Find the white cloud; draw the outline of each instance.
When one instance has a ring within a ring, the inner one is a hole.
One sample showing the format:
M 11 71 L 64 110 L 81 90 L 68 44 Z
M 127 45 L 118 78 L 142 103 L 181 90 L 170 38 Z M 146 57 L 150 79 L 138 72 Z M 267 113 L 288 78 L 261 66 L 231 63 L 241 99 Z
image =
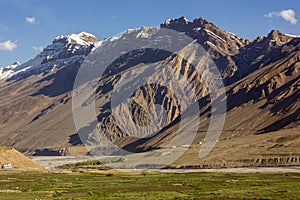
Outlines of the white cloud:
M 289 10 L 283 10 L 279 12 L 271 12 L 265 15 L 265 17 L 269 18 L 276 17 L 281 17 L 285 20 L 289 22 L 294 25 L 297 24 L 297 19 L 295 17 L 295 11 L 291 9 L 287 9 Z
M 0 50 L 9 51 L 13 51 L 16 47 L 17 49 L 17 43 L 15 42 L 13 42 L 9 40 L 8 41 L 2 42 L 0 42 Z
M 42 46 L 38 47 L 39 46 L 33 46 L 32 48 L 36 51 L 43 51 L 43 47 Z
M 33 24 L 37 22 L 36 21 L 35 17 L 26 17 L 25 19 L 27 23 Z

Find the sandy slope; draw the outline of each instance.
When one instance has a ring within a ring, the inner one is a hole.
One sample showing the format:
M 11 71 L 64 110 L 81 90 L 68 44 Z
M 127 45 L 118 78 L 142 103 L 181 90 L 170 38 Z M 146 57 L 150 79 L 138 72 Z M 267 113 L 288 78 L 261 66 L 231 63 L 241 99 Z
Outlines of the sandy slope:
M 0 164 L 12 164 L 13 168 L 13 170 L 17 169 L 18 170 L 44 170 L 42 169 L 44 168 L 34 161 L 28 158 L 16 150 L 10 147 L 0 146 Z

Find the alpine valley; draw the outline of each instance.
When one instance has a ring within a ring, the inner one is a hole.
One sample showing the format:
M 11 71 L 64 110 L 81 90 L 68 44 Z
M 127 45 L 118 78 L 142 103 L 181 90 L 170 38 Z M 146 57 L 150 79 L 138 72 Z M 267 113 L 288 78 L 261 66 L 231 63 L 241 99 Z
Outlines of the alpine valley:
M 158 62 L 171 66 L 193 85 L 200 107 L 199 111 L 200 121 L 189 121 L 187 125 L 190 128 L 197 125 L 198 133 L 193 143 L 179 159 L 168 167 L 185 168 L 259 166 L 283 166 L 300 165 L 300 37 L 288 35 L 274 29 L 266 36 L 260 36 L 252 41 L 243 38 L 235 34 L 222 30 L 212 23 L 204 19 L 200 18 L 189 21 L 184 17 L 176 19 L 170 19 L 161 24 L 161 28 L 174 30 L 191 38 L 202 46 L 209 54 L 220 71 L 225 87 L 227 99 L 225 124 L 221 135 L 212 151 L 204 159 L 198 156 L 201 145 L 209 124 L 212 110 L 208 91 L 200 75 L 193 72 L 190 64 L 181 57 L 161 51 L 146 48 L 133 51 L 122 56 L 110 65 L 104 77 L 98 83 L 95 102 L 98 120 L 97 126 L 105 127 L 105 133 L 110 141 L 125 149 L 136 152 L 143 152 L 162 148 L 171 140 L 179 125 L 180 117 L 183 113 L 178 101 L 172 91 L 161 85 L 151 84 L 140 87 L 132 95 L 130 101 L 130 113 L 135 123 L 145 125 L 149 123 L 148 112 L 153 103 L 163 105 L 166 111 L 166 118 L 163 129 L 157 134 L 151 137 L 140 139 L 121 130 L 112 116 L 110 101 L 113 89 L 122 75 L 134 68 L 138 68 L 143 63 L 151 63 Z M 85 32 L 63 36 L 59 36 L 39 54 L 25 63 L 16 62 L 0 69 L 0 145 L 10 146 L 28 155 L 75 155 L 88 153 L 77 134 L 72 113 L 72 96 L 74 82 L 78 71 L 87 56 L 93 52 L 102 48 L 110 48 L 127 39 L 141 37 L 148 39 L 156 28 L 143 27 L 139 29 L 129 30 L 122 35 L 105 39 L 100 41 L 93 35 Z M 188 58 L 193 55 L 188 52 L 184 52 Z M 149 39 L 149 43 L 154 42 Z

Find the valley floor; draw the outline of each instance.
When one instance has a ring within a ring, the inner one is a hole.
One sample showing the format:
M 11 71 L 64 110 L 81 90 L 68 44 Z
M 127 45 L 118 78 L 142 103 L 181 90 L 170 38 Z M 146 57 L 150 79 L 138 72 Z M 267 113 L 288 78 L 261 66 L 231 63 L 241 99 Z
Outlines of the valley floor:
M 141 171 L 142 172 L 99 171 L 89 172 L 85 171 L 81 171 L 69 173 L 53 172 L 24 172 L 0 171 L 0 199 L 105 199 L 205 199 L 300 199 L 300 173 L 230 173 L 226 172 L 212 173 L 164 173 Z

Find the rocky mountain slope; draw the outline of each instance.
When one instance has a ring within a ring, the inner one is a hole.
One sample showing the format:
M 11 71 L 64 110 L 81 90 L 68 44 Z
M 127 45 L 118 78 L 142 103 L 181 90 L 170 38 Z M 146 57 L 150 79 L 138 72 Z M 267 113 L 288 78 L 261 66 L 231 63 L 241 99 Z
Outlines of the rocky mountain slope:
M 104 127 L 105 133 L 113 143 L 130 151 L 142 151 L 161 148 L 169 142 L 178 129 L 180 118 L 184 113 L 182 106 L 172 91 L 162 85 L 152 84 L 145 85 L 135 90 L 130 98 L 129 111 L 134 123 L 146 127 L 151 121 L 151 117 L 160 116 L 161 110 L 156 110 L 153 116 L 148 115 L 149 111 L 154 104 L 161 104 L 166 111 L 164 120 L 155 122 L 164 128 L 157 134 L 148 138 L 133 137 L 121 128 L 112 116 L 111 98 L 113 89 L 120 79 L 132 69 L 139 69 L 146 63 L 158 63 L 170 66 L 192 84 L 195 89 L 201 116 L 199 125 L 198 121 L 189 121 L 188 130 L 198 125 L 198 133 L 192 146 L 185 156 L 178 160 L 177 165 L 195 165 L 207 162 L 220 166 L 224 164 L 228 165 L 232 153 L 236 153 L 236 159 L 230 162 L 236 165 L 242 164 L 256 158 L 265 159 L 264 155 L 279 157 L 283 155 L 296 155 L 300 153 L 295 147 L 298 143 L 300 107 L 299 100 L 300 38 L 287 35 L 275 30 L 270 32 L 266 37 L 261 36 L 253 41 L 246 40 L 239 36 L 222 30 L 212 23 L 201 18 L 190 21 L 185 18 L 181 18 L 168 20 L 161 24 L 161 28 L 174 30 L 186 35 L 203 46 L 209 54 L 218 68 L 224 81 L 227 98 L 227 109 L 225 125 L 216 147 L 204 160 L 199 160 L 196 155 L 196 151 L 201 145 L 210 121 L 212 103 L 207 88 L 200 74 L 195 72 L 192 66 L 181 57 L 165 51 L 158 51 L 146 47 L 132 51 L 121 56 L 110 65 L 105 72 L 105 76 L 98 82 L 96 94 L 97 127 Z M 2 131 L 0 135 L 0 144 L 13 146 L 28 154 L 64 154 L 74 146 L 82 145 L 73 121 L 72 108 L 72 91 L 75 78 L 78 71 L 85 58 L 93 51 L 119 46 L 134 38 L 141 38 L 148 43 L 168 41 L 167 37 L 158 41 L 150 40 L 156 29 L 144 27 L 136 30 L 129 30 L 121 36 L 106 39 L 98 42 L 96 37 L 87 33 L 74 34 L 66 36 L 59 36 L 36 57 L 23 64 L 17 63 L 0 69 L 0 127 Z M 160 68 L 156 68 L 156 73 L 153 78 L 158 77 L 164 73 Z M 193 50 L 182 53 L 191 58 Z M 249 153 L 245 153 L 245 144 Z M 254 142 L 249 145 L 248 141 Z

